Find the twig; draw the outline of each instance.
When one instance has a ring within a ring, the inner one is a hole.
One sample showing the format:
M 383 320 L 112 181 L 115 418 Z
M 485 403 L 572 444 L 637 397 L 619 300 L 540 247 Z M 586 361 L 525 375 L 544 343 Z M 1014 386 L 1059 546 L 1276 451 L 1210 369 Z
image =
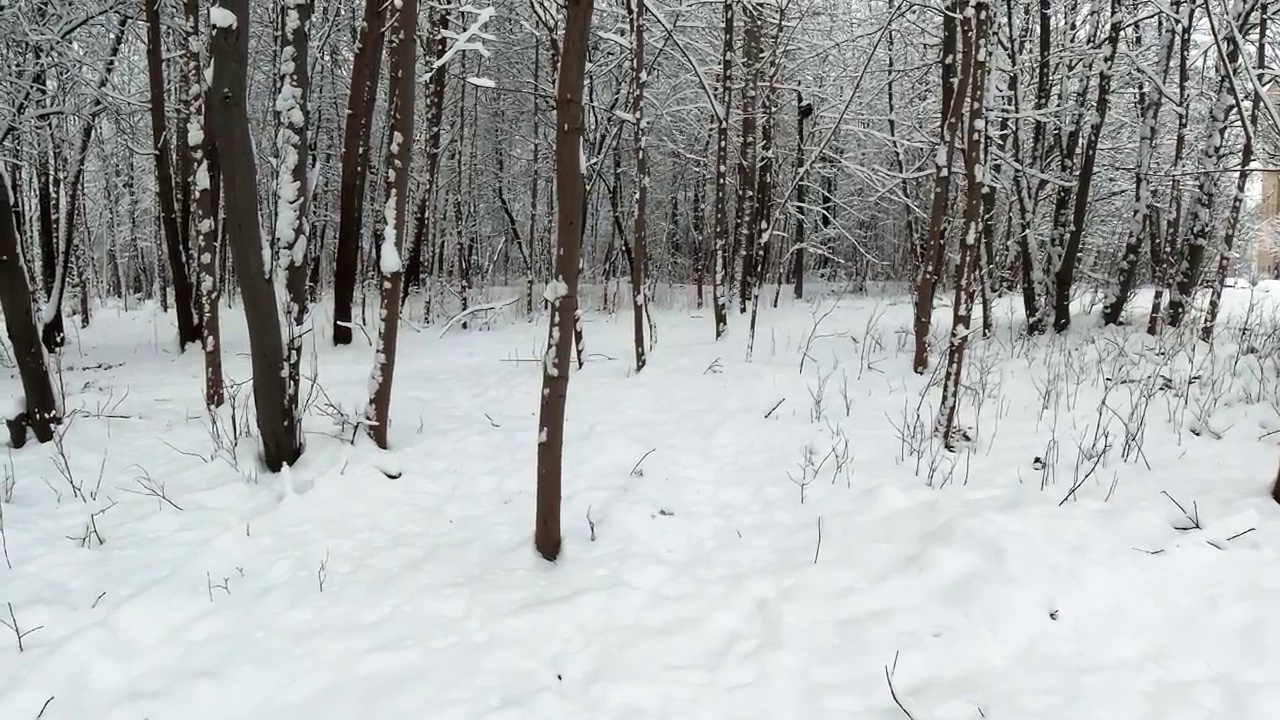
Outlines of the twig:
M 51 695 L 44 703 L 41 708 L 37 716 L 36 715 L 36 720 L 41 720 L 49 704 L 53 701 L 55 696 Z
M 500 428 L 501 426 L 497 423 L 494 420 L 488 413 L 483 413 L 493 428 Z
M 326 554 L 324 559 L 320 563 L 317 574 L 319 590 L 322 594 L 324 591 L 325 583 L 327 579 L 327 567 L 329 559 L 329 550 L 326 548 Z
M 656 447 L 646 452 L 637 462 L 630 471 L 629 475 L 632 477 L 639 477 L 643 476 L 643 471 L 640 469 L 642 464 L 647 457 L 656 451 Z
M 1257 530 L 1253 527 L 1249 528 L 1226 538 L 1228 542 L 1232 541 Z
M 595 543 L 596 539 L 595 523 L 591 517 L 591 511 L 592 505 L 589 505 L 586 512 L 586 519 L 588 523 L 590 532 L 590 541 Z
M 786 398 L 784 397 L 774 404 L 770 409 L 764 416 L 765 420 L 766 419 L 770 418 L 773 413 L 784 403 Z
M 19 651 L 24 652 L 23 638 L 45 627 L 40 625 L 22 632 L 20 628 L 13 607 L 12 603 L 7 603 L 11 622 L 0 619 L 0 623 L 12 630 L 15 634 Z
M 103 598 L 108 593 L 104 590 L 95 600 L 91 606 L 91 609 L 95 609 Z
M 813 563 L 815 566 L 818 562 L 822 539 L 822 518 L 820 515 L 817 520 L 817 541 Z
M 909 720 L 916 720 L 911 712 L 906 708 L 898 697 L 892 681 L 892 672 L 887 664 L 884 669 L 887 684 L 893 700 L 896 705 Z M 895 652 L 894 667 L 896 670 L 897 658 L 898 654 Z

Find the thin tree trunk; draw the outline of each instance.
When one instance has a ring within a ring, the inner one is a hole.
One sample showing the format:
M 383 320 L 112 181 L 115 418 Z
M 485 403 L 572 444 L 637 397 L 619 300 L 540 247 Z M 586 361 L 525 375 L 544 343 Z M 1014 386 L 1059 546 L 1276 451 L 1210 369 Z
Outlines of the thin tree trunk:
M 729 116 L 731 97 L 735 8 L 735 0 L 723 0 L 723 42 L 720 75 L 721 90 L 720 107 L 716 115 L 716 159 L 714 199 L 714 234 L 712 282 L 713 305 L 715 328 L 715 339 L 719 340 L 727 330 L 727 299 L 726 295 L 727 269 L 728 224 L 727 203 L 728 185 L 727 180 Z
M 914 325 L 915 345 L 913 359 L 913 371 L 921 375 L 929 369 L 928 342 L 932 324 L 933 302 L 945 252 L 946 241 L 945 232 L 950 193 L 950 175 L 954 160 L 956 136 L 964 104 L 955 99 L 965 97 L 967 77 L 956 74 L 958 0 L 947 0 L 943 15 L 941 136 L 935 162 L 929 231 L 917 255 L 919 267 L 916 282 Z
M 415 232 L 405 271 L 406 280 L 403 284 L 402 301 L 407 298 L 411 290 L 423 284 L 423 258 L 426 245 L 431 242 L 437 191 L 440 145 L 447 74 L 444 66 L 433 66 L 431 70 L 427 118 L 427 142 L 422 193 L 416 215 Z M 431 28 L 435 36 L 435 62 L 440 64 L 447 49 L 447 38 L 444 33 L 448 23 L 448 9 L 438 7 L 433 13 Z
M 379 317 L 381 321 L 375 347 L 375 362 L 370 383 L 369 416 L 370 433 L 375 443 L 385 450 L 388 446 L 389 414 L 397 345 L 403 275 L 400 258 L 405 230 L 414 118 L 416 26 L 417 22 L 417 0 L 399 0 L 399 4 L 391 6 L 388 28 L 388 113 L 387 178 L 380 258 L 381 288 Z
M 983 196 L 986 183 L 984 168 L 986 81 L 988 66 L 987 36 L 990 8 L 987 0 L 968 0 L 968 8 L 962 17 L 964 45 L 964 75 L 968 77 L 966 148 L 964 156 L 967 185 L 964 219 L 965 231 L 960 243 L 953 311 L 953 321 L 936 430 L 948 449 L 954 449 L 956 439 L 954 429 L 964 358 L 971 330 L 972 310 L 978 282 L 979 247 L 984 219 Z
M 1251 98 L 1237 175 L 1222 246 L 1201 333 L 1201 339 L 1205 342 L 1211 342 L 1220 305 L 1223 289 L 1233 255 L 1233 246 L 1239 231 L 1240 217 L 1250 173 L 1250 166 L 1253 160 L 1255 137 L 1259 127 L 1258 120 L 1261 95 L 1255 90 Z M 1257 47 L 1256 73 L 1260 75 L 1266 71 L 1267 0 L 1261 0 Z M 1245 118 L 1244 100 L 1236 83 L 1231 83 L 1232 96 L 1238 112 Z M 1210 17 L 1212 31 L 1218 36 L 1216 25 Z M 1220 43 L 1220 37 L 1214 37 L 1215 44 Z M 1259 87 L 1261 83 L 1250 83 L 1255 87 Z
M 168 130 L 167 125 L 161 35 L 160 0 L 143 0 L 147 26 L 147 60 L 150 91 L 150 114 L 160 213 L 164 240 L 167 251 L 174 292 L 174 306 L 177 317 L 179 350 L 185 350 L 186 345 L 199 341 L 202 335 L 195 319 L 193 288 L 188 278 L 186 264 L 186 255 L 183 250 L 175 201 L 174 179 Z
M 633 312 L 633 339 L 637 374 L 641 372 L 646 364 L 645 327 L 646 298 L 645 267 L 647 257 L 646 220 L 649 178 L 647 161 L 647 117 L 644 110 L 646 81 L 644 53 L 644 0 L 626 0 L 631 37 L 631 67 L 633 87 L 632 110 L 634 125 L 635 181 L 634 236 L 632 242 L 631 275 L 631 292 Z
M 198 0 L 184 0 L 187 47 L 185 59 L 187 103 L 188 109 L 187 145 L 191 154 L 190 164 L 193 212 L 193 225 L 196 254 L 196 307 L 200 325 L 205 368 L 205 404 L 210 409 L 221 407 L 225 398 L 220 337 L 217 274 L 218 248 L 217 208 L 214 195 L 217 174 L 217 165 L 206 130 L 208 121 L 205 99 L 207 88 L 200 60 L 201 41 Z
M 1149 88 L 1145 82 L 1138 89 L 1138 107 L 1141 114 L 1135 176 L 1135 191 L 1133 209 L 1126 231 L 1126 241 L 1122 253 L 1117 280 L 1101 313 L 1104 325 L 1115 325 L 1119 323 L 1125 306 L 1132 292 L 1139 265 L 1141 248 L 1144 243 L 1151 207 L 1151 192 L 1150 169 L 1154 158 L 1155 136 L 1164 96 L 1164 87 Z M 1161 37 L 1162 57 L 1160 79 L 1161 86 L 1166 81 L 1172 66 L 1176 29 L 1174 23 L 1161 17 L 1160 21 L 1164 27 Z M 1173 0 L 1170 10 L 1175 15 L 1179 14 L 1181 0 Z M 1140 27 L 1135 21 L 1136 46 L 1140 47 L 1142 38 Z
M 383 40 L 383 18 L 380 0 L 366 0 L 363 19 L 355 52 L 344 130 L 339 207 L 339 225 L 335 256 L 334 309 L 333 341 L 335 345 L 346 345 L 352 342 L 352 308 L 357 277 L 372 122 L 380 71 Z
M 797 133 L 796 158 L 797 172 L 800 176 L 796 191 L 796 219 L 792 265 L 793 296 L 796 301 L 802 300 L 804 295 L 805 253 L 807 208 L 806 203 L 807 188 L 808 184 L 805 175 L 805 121 L 811 116 L 813 108 L 811 104 L 804 102 L 802 91 L 797 90 Z
M 566 0 L 563 42 L 556 86 L 556 186 L 558 201 L 558 245 L 556 253 L 556 277 L 550 284 L 547 295 L 551 303 L 548 346 L 544 357 L 537 456 L 537 489 L 535 547 L 543 558 L 553 562 L 558 556 L 561 544 L 560 516 L 565 410 L 569 380 L 572 336 L 578 304 L 578 280 L 585 200 L 585 187 L 582 163 L 582 149 L 585 139 L 582 97 L 593 4 L 592 0 Z
M 1124 21 L 1119 0 L 1111 0 L 1109 28 L 1097 90 L 1096 102 L 1083 149 L 1077 185 L 1073 199 L 1074 203 L 1070 231 L 1055 277 L 1054 331 L 1061 333 L 1069 329 L 1071 323 L 1070 308 L 1070 296 L 1082 241 L 1098 147 L 1109 108 L 1112 76 Z
M 1226 152 L 1224 145 L 1234 104 L 1228 88 L 1239 73 L 1241 48 L 1235 37 L 1244 35 L 1251 16 L 1258 6 L 1258 0 L 1247 0 L 1230 8 L 1226 20 L 1235 30 L 1223 33 L 1223 51 L 1218 63 L 1219 69 L 1215 98 L 1210 117 L 1209 134 L 1202 148 L 1197 193 L 1191 211 L 1191 224 L 1187 241 L 1182 250 L 1177 281 L 1169 299 L 1167 320 L 1170 326 L 1179 327 L 1186 313 L 1186 306 L 1199 284 L 1205 252 L 1215 226 L 1214 217 L 1219 166 Z
M 1182 170 L 1187 141 L 1190 114 L 1189 99 L 1189 60 L 1192 42 L 1195 2 L 1186 2 L 1184 15 L 1180 17 L 1179 62 L 1178 116 L 1173 159 L 1170 198 L 1172 205 L 1172 219 L 1166 225 L 1159 254 L 1160 261 L 1155 270 L 1155 288 L 1147 328 L 1148 335 L 1156 335 L 1161 326 L 1164 294 L 1171 281 L 1172 264 L 1180 242 L 1183 213 Z

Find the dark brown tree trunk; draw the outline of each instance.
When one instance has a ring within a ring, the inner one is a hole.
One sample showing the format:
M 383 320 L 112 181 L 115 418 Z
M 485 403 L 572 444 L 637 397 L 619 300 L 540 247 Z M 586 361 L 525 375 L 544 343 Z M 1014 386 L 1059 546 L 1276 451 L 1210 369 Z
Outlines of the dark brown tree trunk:
M 812 115 L 812 105 L 804 102 L 802 91 L 797 90 L 797 144 L 796 159 L 797 171 L 800 176 L 796 191 L 796 219 L 792 265 L 793 294 L 795 300 L 802 300 L 804 295 L 805 252 L 807 207 L 806 198 L 808 184 L 805 175 L 805 121 Z
M 389 412 L 396 357 L 403 276 L 400 260 L 406 224 L 414 117 L 417 0 L 400 0 L 399 4 L 391 6 L 388 22 L 388 121 L 386 205 L 382 214 L 380 265 L 381 285 L 379 317 L 381 321 L 375 347 L 375 362 L 371 379 L 368 419 L 372 438 L 380 448 L 388 448 Z
M 352 306 L 357 277 L 371 129 L 380 71 L 383 40 L 381 2 L 377 0 L 366 0 L 362 24 L 353 62 L 351 82 L 344 128 L 338 233 L 335 257 L 334 310 L 333 342 L 337 345 L 346 345 L 352 342 Z
M 634 148 L 636 169 L 635 208 L 630 280 L 633 315 L 633 341 L 637 374 L 642 371 L 646 363 L 645 332 L 645 315 L 647 306 L 645 265 L 647 260 L 646 221 L 648 189 L 649 182 L 647 152 L 647 117 L 644 110 L 647 71 L 644 58 L 644 24 L 645 0 L 626 0 L 631 37 L 631 69 L 633 86 L 632 111 L 634 126 Z
M 12 447 L 21 447 L 25 442 L 26 428 L 30 427 L 39 442 L 44 443 L 53 439 L 55 426 L 60 420 L 58 407 L 36 323 L 33 299 L 14 221 L 8 178 L 0 168 L 0 309 L 3 313 L 7 334 L 14 353 L 25 398 L 24 412 L 17 418 L 3 418 L 8 425 Z
M 211 58 L 213 70 L 209 95 L 211 128 L 221 166 L 227 176 L 237 179 L 225 187 L 225 225 L 244 308 L 250 339 L 255 407 L 266 467 L 276 473 L 301 455 L 295 416 L 286 403 L 285 355 L 280 312 L 273 283 L 268 276 L 259 217 L 256 164 L 248 120 L 246 100 L 246 83 L 250 26 L 249 0 L 225 0 L 224 11 L 212 16 Z
M 932 325 L 933 303 L 945 253 L 947 212 L 950 198 L 950 175 L 954 160 L 956 136 L 964 104 L 955 100 L 965 96 L 967 77 L 962 73 L 956 74 L 958 6 L 959 0 L 947 0 L 943 17 L 943 37 L 941 71 L 942 96 L 941 139 L 935 162 L 929 232 L 917 254 L 918 268 L 915 293 L 913 370 L 918 374 L 926 373 L 929 363 L 928 341 Z
M 564 15 L 564 32 L 556 86 L 556 175 L 558 231 L 554 278 L 547 294 L 551 304 L 548 347 L 544 358 L 537 455 L 537 488 L 535 547 L 543 558 L 553 562 L 558 556 L 561 544 L 560 516 L 565 410 L 569 380 L 573 332 L 578 304 L 578 281 L 585 201 L 585 189 L 581 153 L 585 138 L 582 96 L 593 6 L 592 0 L 566 0 Z
M 174 190 L 174 178 L 171 162 L 171 152 L 167 126 L 161 33 L 160 0 L 143 0 L 147 29 L 147 60 L 150 91 L 150 113 L 157 184 L 164 241 L 167 251 L 174 292 L 174 306 L 177 317 L 179 348 L 181 352 L 190 343 L 198 342 L 202 336 L 195 320 L 193 288 L 188 278 L 185 253 L 182 247 Z
M 744 80 L 741 102 L 741 131 L 738 170 L 738 184 L 733 241 L 730 263 L 739 262 L 738 288 L 739 312 L 745 315 L 751 292 L 750 287 L 753 281 L 756 237 L 758 230 L 752 223 L 759 200 L 756 196 L 759 171 L 757 154 L 759 150 L 757 96 L 759 92 L 761 69 L 761 35 L 759 14 L 764 10 L 749 2 L 743 4 L 745 19 L 743 36 Z
M 1089 129 L 1082 152 L 1082 160 L 1073 200 L 1074 204 L 1070 228 L 1063 254 L 1055 275 L 1054 331 L 1061 333 L 1071 328 L 1070 297 L 1084 231 L 1098 147 L 1102 129 L 1108 113 L 1112 77 L 1122 28 L 1125 20 L 1121 13 L 1120 0 L 1112 0 L 1108 33 L 1098 85 L 1093 117 L 1089 121 Z

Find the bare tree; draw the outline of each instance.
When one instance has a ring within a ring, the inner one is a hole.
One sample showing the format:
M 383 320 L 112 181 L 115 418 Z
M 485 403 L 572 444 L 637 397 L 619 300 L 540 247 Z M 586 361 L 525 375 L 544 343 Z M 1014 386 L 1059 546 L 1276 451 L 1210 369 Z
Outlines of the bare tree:
M 728 183 L 727 169 L 728 159 L 729 108 L 731 101 L 731 89 L 734 51 L 734 36 L 735 0 L 723 0 L 723 41 L 720 72 L 720 107 L 715 109 L 716 137 L 714 208 L 712 292 L 715 329 L 715 337 L 718 341 L 727 330 L 727 292 L 726 285 L 728 280 L 727 257 L 729 234 L 727 207 Z

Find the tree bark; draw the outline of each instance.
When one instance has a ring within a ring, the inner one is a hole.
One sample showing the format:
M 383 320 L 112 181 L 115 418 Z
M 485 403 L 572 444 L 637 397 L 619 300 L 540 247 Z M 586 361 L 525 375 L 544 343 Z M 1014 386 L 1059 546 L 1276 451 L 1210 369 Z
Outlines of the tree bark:
M 339 223 L 335 262 L 333 343 L 338 346 L 352 343 L 352 306 L 356 284 L 372 121 L 380 72 L 383 40 L 383 18 L 380 0 L 366 0 L 362 24 L 354 58 L 344 131 L 341 176 Z
M 935 161 L 929 232 L 918 252 L 919 267 L 916 280 L 914 327 L 915 342 L 913 360 L 913 371 L 921 375 L 929 369 L 928 342 L 932 324 L 932 314 L 937 282 L 945 256 L 947 211 L 950 198 L 950 175 L 954 160 L 956 134 L 961 120 L 963 103 L 956 99 L 965 97 L 967 77 L 962 72 L 958 78 L 954 66 L 957 53 L 957 31 L 959 0 L 948 0 L 943 14 L 943 37 L 941 71 L 942 99 L 941 137 Z
M 201 41 L 198 0 L 183 0 L 187 46 L 185 59 L 187 102 L 187 146 L 191 156 L 188 166 L 191 172 L 192 225 L 195 247 L 196 309 L 199 321 L 205 369 L 204 395 L 206 407 L 212 409 L 223 406 L 225 396 L 220 337 L 217 276 L 218 246 L 217 209 L 213 189 L 218 175 L 211 142 L 207 135 L 208 120 L 205 99 L 208 90 L 200 60 Z
M 375 363 L 370 381 L 369 420 L 370 434 L 379 448 L 388 448 L 389 414 L 396 356 L 403 276 L 400 258 L 406 226 L 409 178 L 413 137 L 415 83 L 414 70 L 416 44 L 417 0 L 399 0 L 399 4 L 391 6 L 388 24 L 388 130 L 386 199 L 382 219 L 380 263 L 381 286 L 378 336 L 376 340 Z
M 32 294 L 14 220 L 8 177 L 0 167 L 0 309 L 3 313 L 7 335 L 13 349 L 25 398 L 25 410 L 21 417 L 4 419 L 8 425 L 13 447 L 20 447 L 25 442 L 26 428 L 30 427 L 39 442 L 44 443 L 53 439 L 55 425 L 60 422 L 59 411 L 37 327 Z
M 169 136 L 167 126 L 161 33 L 160 0 L 143 0 L 147 29 L 146 51 L 150 92 L 150 114 L 156 174 L 163 234 L 168 256 L 174 294 L 174 306 L 177 317 L 179 350 L 184 350 L 187 344 L 199 341 L 201 334 L 195 319 L 193 289 L 187 274 L 185 254 L 182 247 L 177 213 Z
M 212 132 L 220 162 L 227 176 L 237 179 L 225 187 L 225 224 L 248 327 L 252 363 L 254 398 L 265 466 L 273 473 L 296 461 L 302 452 L 296 418 L 287 403 L 285 354 L 281 328 L 281 315 L 273 282 L 269 278 L 259 217 L 256 163 L 249 126 L 246 101 L 246 82 L 250 26 L 249 0 L 224 0 L 217 13 L 212 15 L 211 59 L 213 68 L 209 97 Z
M 719 340 L 727 330 L 727 299 L 726 295 L 727 271 L 727 248 L 729 241 L 727 205 L 728 185 L 727 181 L 729 114 L 731 100 L 735 7 L 736 0 L 723 0 L 723 42 L 720 73 L 721 92 L 720 107 L 716 116 L 716 159 L 714 195 L 714 236 L 712 282 L 713 305 L 715 328 L 715 339 Z
M 626 0 L 631 38 L 631 68 L 633 87 L 632 105 L 636 183 L 631 265 L 631 292 L 633 315 L 633 341 L 637 374 L 644 369 L 646 362 L 645 333 L 646 294 L 645 267 L 647 259 L 646 219 L 649 179 L 647 154 L 647 117 L 644 110 L 646 81 L 644 46 L 644 24 L 645 0 Z
M 990 8 L 987 0 L 968 0 L 968 10 L 962 15 L 965 74 L 968 78 L 966 145 L 964 156 L 967 185 L 964 219 L 965 231 L 960 243 L 953 311 L 953 321 L 936 430 L 947 449 L 954 449 L 956 439 L 954 429 L 964 358 L 971 330 L 972 312 L 977 288 L 980 242 L 984 220 L 983 196 L 986 184 L 984 151 L 986 130 L 985 113 L 988 60 L 987 37 Z
M 543 558 L 553 562 L 558 556 L 561 545 L 560 513 L 565 411 L 569 379 L 573 332 L 578 304 L 578 280 L 585 200 L 585 187 L 581 154 L 584 140 L 583 85 L 589 40 L 593 0 L 565 0 L 564 30 L 556 87 L 556 175 L 558 231 L 555 265 L 556 278 L 549 284 L 546 296 L 551 303 L 548 344 L 544 358 L 537 456 L 537 488 L 535 547 Z

